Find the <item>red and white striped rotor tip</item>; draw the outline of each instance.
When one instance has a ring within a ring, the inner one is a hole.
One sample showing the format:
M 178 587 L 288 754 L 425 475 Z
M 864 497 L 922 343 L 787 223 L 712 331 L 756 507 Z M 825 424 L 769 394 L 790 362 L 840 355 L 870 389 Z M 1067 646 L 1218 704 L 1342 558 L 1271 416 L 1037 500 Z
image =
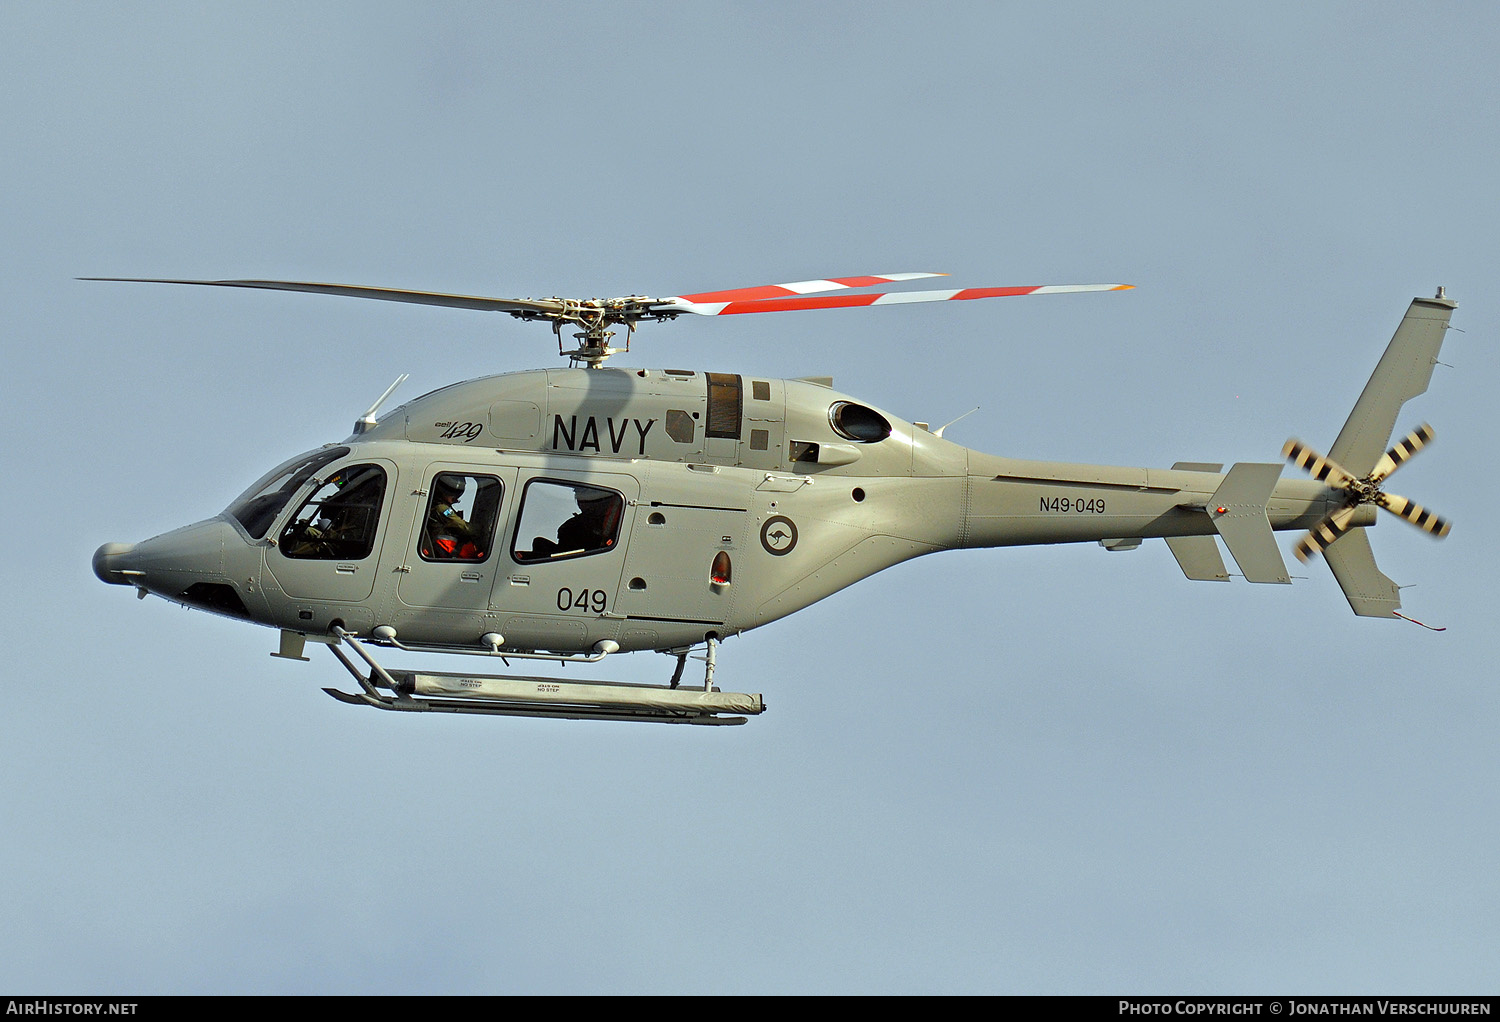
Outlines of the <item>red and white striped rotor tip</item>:
M 1128 290 L 1135 285 L 1112 283 L 968 288 L 964 289 L 831 295 L 816 293 L 871 286 L 883 282 L 893 282 L 947 275 L 935 273 L 908 273 L 809 281 L 672 297 L 662 300 L 662 305 L 690 314 L 707 316 L 952 301 L 1014 296 Z

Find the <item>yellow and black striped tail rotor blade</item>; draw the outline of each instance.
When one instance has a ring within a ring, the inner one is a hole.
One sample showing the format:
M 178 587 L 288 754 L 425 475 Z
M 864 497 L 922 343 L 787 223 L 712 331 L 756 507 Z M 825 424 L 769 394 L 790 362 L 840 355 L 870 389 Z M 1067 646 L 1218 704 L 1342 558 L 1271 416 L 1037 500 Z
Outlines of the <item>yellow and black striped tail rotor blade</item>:
M 1282 453 L 1289 461 L 1308 472 L 1320 482 L 1326 482 L 1335 487 L 1347 488 L 1356 478 L 1340 466 L 1324 457 L 1295 438 L 1291 438 L 1284 444 Z
M 1398 495 L 1383 493 L 1376 494 L 1375 503 L 1439 538 L 1446 536 L 1452 530 L 1449 522 L 1412 501 Z
M 1294 553 L 1299 561 L 1305 563 L 1315 555 L 1320 554 L 1348 530 L 1355 513 L 1355 505 L 1350 505 L 1338 509 L 1328 515 L 1295 544 Z
M 1371 476 L 1371 481 L 1377 484 L 1386 478 L 1416 453 L 1433 440 L 1435 433 L 1430 425 L 1423 423 L 1383 455 L 1376 465 Z

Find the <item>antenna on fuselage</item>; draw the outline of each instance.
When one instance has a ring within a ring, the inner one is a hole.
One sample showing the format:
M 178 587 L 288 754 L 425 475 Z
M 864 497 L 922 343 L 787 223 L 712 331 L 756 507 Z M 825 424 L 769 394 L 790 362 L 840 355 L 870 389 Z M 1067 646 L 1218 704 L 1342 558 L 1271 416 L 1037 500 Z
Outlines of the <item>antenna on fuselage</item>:
M 962 419 L 981 409 L 977 406 L 961 415 L 933 431 L 934 436 L 941 438 L 946 429 Z
M 358 436 L 376 425 L 375 413 L 398 387 L 409 378 L 409 374 L 401 374 L 354 424 L 353 433 Z

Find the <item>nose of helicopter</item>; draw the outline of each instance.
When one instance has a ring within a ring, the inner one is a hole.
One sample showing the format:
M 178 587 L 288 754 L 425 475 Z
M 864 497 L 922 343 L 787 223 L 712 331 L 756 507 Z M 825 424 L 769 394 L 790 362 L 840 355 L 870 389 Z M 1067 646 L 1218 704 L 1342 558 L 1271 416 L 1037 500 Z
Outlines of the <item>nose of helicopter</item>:
M 138 543 L 105 543 L 96 550 L 92 562 L 95 575 L 108 584 L 130 585 L 176 600 L 181 600 L 185 591 L 196 584 L 227 581 L 224 574 L 224 551 L 226 540 L 234 536 L 233 528 L 221 519 L 211 519 L 189 525 Z
M 124 585 L 131 584 L 130 576 L 124 573 L 132 570 L 130 557 L 137 544 L 109 542 L 102 545 L 95 552 L 92 562 L 94 573 L 104 583 Z

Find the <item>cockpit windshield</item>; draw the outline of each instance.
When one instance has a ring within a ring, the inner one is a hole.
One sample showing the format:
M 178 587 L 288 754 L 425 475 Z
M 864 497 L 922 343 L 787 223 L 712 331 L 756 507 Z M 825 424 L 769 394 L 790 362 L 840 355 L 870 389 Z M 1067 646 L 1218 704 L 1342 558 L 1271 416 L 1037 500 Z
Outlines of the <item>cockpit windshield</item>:
M 333 461 L 350 453 L 348 447 L 327 447 L 295 458 L 277 467 L 255 483 L 227 508 L 227 512 L 237 520 L 254 539 L 264 538 L 274 520 L 290 499 L 319 469 Z

